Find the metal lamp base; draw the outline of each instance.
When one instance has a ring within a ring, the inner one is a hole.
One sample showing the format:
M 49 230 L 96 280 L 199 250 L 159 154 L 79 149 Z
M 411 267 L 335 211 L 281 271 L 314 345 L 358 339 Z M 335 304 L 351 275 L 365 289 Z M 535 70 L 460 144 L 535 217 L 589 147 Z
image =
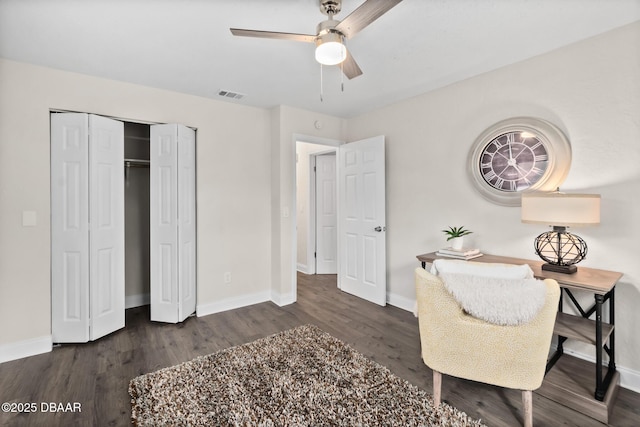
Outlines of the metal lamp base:
M 567 231 L 565 226 L 554 226 L 553 231 L 549 231 L 541 234 L 535 239 L 534 245 L 536 253 L 546 263 L 542 265 L 542 270 L 568 274 L 576 273 L 577 269 L 576 264 L 585 258 L 587 253 L 587 246 L 585 241 L 578 236 Z
M 574 263 L 574 265 L 559 265 L 555 264 L 545 263 L 546 264 L 542 264 L 542 270 L 561 273 L 568 274 L 572 274 L 577 272 L 577 267 Z

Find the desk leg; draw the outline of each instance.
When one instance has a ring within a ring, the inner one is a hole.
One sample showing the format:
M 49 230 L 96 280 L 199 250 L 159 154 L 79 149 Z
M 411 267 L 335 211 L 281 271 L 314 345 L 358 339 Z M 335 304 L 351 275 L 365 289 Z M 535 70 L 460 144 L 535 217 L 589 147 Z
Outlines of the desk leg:
M 563 353 L 563 344 L 566 339 L 565 337 L 558 336 L 558 340 L 557 347 L 558 359 Z M 560 296 L 558 306 L 558 312 L 562 313 L 563 311 L 563 288 L 560 288 Z
M 605 390 L 603 389 L 602 366 L 602 354 L 603 350 L 602 345 L 602 306 L 604 299 L 603 295 L 596 294 L 595 296 L 596 306 L 595 304 L 596 324 L 596 385 L 595 398 L 600 401 L 604 400 Z
M 609 315 L 609 323 L 614 326 L 614 328 L 610 335 L 609 339 L 610 353 L 609 367 L 609 371 L 616 371 L 615 358 L 615 303 L 614 305 L 615 297 L 615 288 L 614 286 L 610 292 L 609 301 L 609 306 L 610 310 Z
M 615 360 L 615 302 L 614 287 L 610 292 L 605 295 L 595 295 L 596 303 L 595 307 L 596 319 L 596 385 L 595 398 L 600 401 L 603 401 L 616 371 Z M 603 346 L 602 337 L 602 305 L 608 298 L 610 311 L 609 316 L 609 322 L 614 328 L 609 336 L 608 341 L 609 347 Z M 606 374 L 603 379 L 602 373 L 603 369 L 602 361 L 603 355 L 603 351 L 607 352 L 609 356 L 609 360 Z

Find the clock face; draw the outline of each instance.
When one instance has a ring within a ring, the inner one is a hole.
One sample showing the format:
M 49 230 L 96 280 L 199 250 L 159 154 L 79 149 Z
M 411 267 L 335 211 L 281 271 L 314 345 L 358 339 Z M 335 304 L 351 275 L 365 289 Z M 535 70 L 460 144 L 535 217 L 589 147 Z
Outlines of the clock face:
M 562 183 L 568 172 L 571 161 L 571 147 L 569 141 L 560 129 L 546 120 L 530 117 L 513 117 L 494 124 L 481 133 L 475 141 L 468 155 L 468 171 L 473 185 L 482 197 L 494 203 L 506 206 L 520 206 L 522 192 L 543 191 L 553 191 Z
M 511 131 L 499 135 L 494 138 L 484 147 L 479 158 L 480 174 L 486 183 L 497 190 L 507 192 L 517 192 L 525 190 L 538 182 L 544 175 L 548 167 L 549 159 L 547 149 L 541 140 L 533 133 L 526 131 Z

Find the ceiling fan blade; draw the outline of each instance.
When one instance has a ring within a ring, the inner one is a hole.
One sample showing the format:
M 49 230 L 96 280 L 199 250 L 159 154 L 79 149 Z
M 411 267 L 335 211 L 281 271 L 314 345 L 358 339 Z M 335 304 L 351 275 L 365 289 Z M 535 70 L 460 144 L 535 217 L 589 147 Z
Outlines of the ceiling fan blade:
M 347 58 L 343 61 L 342 66 L 343 73 L 350 79 L 357 77 L 363 74 L 362 70 L 360 68 L 353 57 L 347 49 Z
M 315 35 L 288 33 L 254 30 L 242 29 L 234 28 L 230 28 L 231 33 L 236 36 L 252 37 L 261 38 L 276 39 L 296 41 L 314 43 L 316 38 Z
M 367 0 L 337 25 L 335 29 L 345 35 L 345 37 L 350 38 L 373 22 L 403 0 Z

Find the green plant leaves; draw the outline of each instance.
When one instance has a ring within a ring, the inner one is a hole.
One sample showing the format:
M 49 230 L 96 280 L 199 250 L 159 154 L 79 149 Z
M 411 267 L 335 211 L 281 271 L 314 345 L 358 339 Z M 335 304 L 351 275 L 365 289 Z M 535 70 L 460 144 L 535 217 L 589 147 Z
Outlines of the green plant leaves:
M 450 225 L 449 230 L 445 229 L 441 231 L 448 235 L 447 241 L 457 237 L 461 237 L 472 233 L 471 231 L 464 229 L 464 226 L 456 227 L 451 227 Z

